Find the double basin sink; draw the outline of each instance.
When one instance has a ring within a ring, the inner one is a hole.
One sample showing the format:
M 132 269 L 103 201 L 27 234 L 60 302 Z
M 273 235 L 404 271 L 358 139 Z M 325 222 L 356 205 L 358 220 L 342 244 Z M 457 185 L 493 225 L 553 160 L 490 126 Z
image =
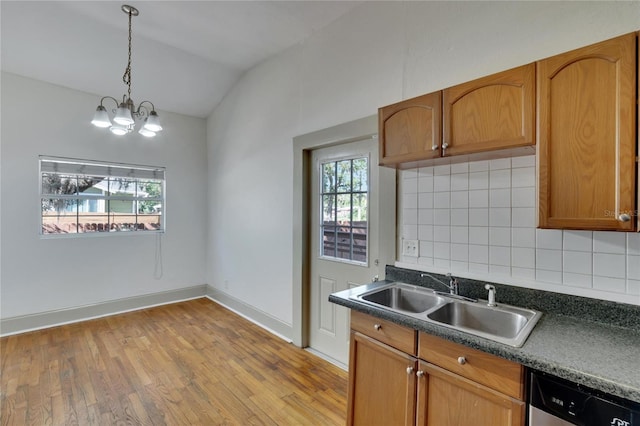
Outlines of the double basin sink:
M 401 283 L 391 283 L 391 284 L 353 296 L 357 300 L 384 309 L 400 313 L 432 323 L 485 338 L 515 347 L 521 347 L 533 329 L 542 314 L 538 311 L 501 304 L 489 306 L 486 302 L 446 295 L 427 288 Z

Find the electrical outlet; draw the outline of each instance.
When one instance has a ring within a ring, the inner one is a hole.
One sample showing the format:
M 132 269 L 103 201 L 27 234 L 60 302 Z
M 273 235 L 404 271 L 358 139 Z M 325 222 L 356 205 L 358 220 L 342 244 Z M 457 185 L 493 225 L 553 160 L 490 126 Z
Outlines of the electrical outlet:
M 418 257 L 419 253 L 418 246 L 418 240 L 413 240 L 405 239 L 404 238 L 402 248 L 403 246 L 402 254 L 406 256 L 417 257 Z

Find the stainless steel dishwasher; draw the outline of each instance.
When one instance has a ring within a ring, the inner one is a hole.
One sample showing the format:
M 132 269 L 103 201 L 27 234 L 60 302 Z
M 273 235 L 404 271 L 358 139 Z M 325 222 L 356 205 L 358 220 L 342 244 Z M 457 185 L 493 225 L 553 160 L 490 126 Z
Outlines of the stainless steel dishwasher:
M 640 404 L 608 395 L 562 379 L 535 371 L 530 373 L 529 414 L 529 426 L 640 426 Z

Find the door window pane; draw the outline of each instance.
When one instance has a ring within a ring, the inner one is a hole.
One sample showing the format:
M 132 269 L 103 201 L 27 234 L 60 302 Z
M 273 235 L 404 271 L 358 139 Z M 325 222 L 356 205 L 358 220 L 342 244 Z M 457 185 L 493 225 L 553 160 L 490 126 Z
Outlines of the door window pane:
M 321 175 L 321 191 L 320 195 L 322 220 L 320 222 L 320 231 L 322 238 L 321 257 L 332 258 L 358 263 L 367 263 L 368 233 L 368 199 L 369 177 L 368 157 L 351 159 L 325 162 L 320 165 Z

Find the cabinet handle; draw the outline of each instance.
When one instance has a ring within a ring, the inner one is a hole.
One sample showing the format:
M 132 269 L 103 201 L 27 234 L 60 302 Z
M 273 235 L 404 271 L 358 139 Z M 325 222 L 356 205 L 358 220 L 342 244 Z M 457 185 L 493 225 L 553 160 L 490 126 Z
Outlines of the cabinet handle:
M 414 368 L 412 367 L 407 367 L 406 371 L 408 375 L 410 375 L 414 372 Z
M 465 362 L 467 362 L 465 357 L 463 356 L 459 356 L 457 360 L 460 365 L 463 365 L 467 363 Z
M 626 222 L 630 221 L 631 218 L 629 214 L 623 213 L 618 216 L 618 220 L 621 222 Z
M 444 142 L 442 145 L 442 154 L 443 156 L 446 155 L 446 152 L 445 152 L 449 145 L 447 142 Z
M 377 332 L 378 331 L 382 329 L 382 325 L 378 324 L 374 324 L 374 328 Z
M 437 144 L 433 144 L 432 146 L 432 150 L 435 151 L 439 149 L 439 145 Z
M 416 372 L 416 376 L 419 378 L 424 376 L 425 374 L 425 372 L 421 370 L 419 370 Z

